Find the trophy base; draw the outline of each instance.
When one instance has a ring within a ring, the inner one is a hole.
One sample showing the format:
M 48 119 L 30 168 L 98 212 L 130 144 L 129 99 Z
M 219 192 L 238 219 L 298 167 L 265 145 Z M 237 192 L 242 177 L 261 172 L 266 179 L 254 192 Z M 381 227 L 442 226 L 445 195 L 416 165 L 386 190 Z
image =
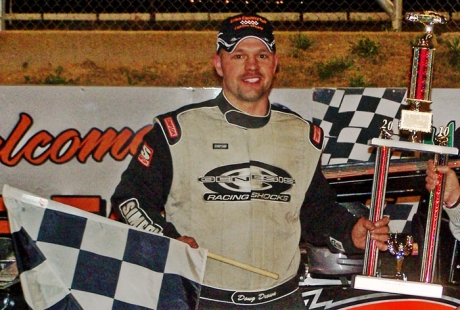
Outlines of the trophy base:
M 442 298 L 443 289 L 442 285 L 429 283 L 418 282 L 410 281 L 406 281 L 391 279 L 387 279 L 369 276 L 358 275 L 353 278 L 352 287 L 355 289 L 369 290 L 382 292 L 402 294 L 419 296 L 437 298 Z

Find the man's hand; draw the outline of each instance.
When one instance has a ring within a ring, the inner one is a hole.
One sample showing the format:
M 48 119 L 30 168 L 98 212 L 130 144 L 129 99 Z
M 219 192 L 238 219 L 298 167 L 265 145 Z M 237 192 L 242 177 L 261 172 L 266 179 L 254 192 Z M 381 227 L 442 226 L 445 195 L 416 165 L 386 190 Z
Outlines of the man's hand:
M 439 182 L 438 179 L 438 172 L 443 173 L 445 176 L 444 195 L 443 200 L 447 206 L 455 204 L 458 200 L 460 196 L 460 187 L 458 179 L 456 173 L 452 169 L 447 166 L 441 166 L 435 167 L 433 160 L 428 160 L 428 168 L 426 171 L 426 189 L 430 191 L 435 189 Z
M 390 220 L 389 217 L 383 217 L 382 219 L 374 223 L 369 220 L 364 218 L 360 218 L 353 228 L 352 231 L 352 237 L 353 243 L 357 248 L 361 249 L 365 249 L 367 236 L 367 232 L 370 231 L 371 239 L 376 241 L 376 245 L 379 250 L 383 251 L 387 251 L 387 246 L 386 242 L 389 237 L 389 229 L 388 224 Z
M 189 246 L 193 248 L 197 248 L 199 247 L 196 241 L 193 237 L 183 236 L 180 237 L 176 239 L 178 240 L 188 244 Z

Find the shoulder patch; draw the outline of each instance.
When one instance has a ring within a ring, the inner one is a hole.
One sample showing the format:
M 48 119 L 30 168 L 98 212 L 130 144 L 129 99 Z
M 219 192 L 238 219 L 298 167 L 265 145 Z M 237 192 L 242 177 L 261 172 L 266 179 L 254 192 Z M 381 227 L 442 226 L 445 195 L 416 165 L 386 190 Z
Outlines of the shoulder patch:
M 169 138 L 174 139 L 179 137 L 177 122 L 176 123 L 172 116 L 168 116 L 163 119 L 163 122 L 167 132 Z
M 323 142 L 324 136 L 322 128 L 318 126 L 311 123 L 309 124 L 311 125 L 310 132 L 310 140 L 315 147 L 321 150 L 323 146 Z
M 178 141 L 180 140 L 181 134 L 181 129 L 179 124 L 175 113 L 169 113 L 158 117 L 158 120 L 168 141 L 170 145 L 174 144 Z
M 197 109 L 213 107 L 217 107 L 217 103 L 216 99 L 212 99 L 199 103 L 195 103 L 183 106 L 178 109 L 156 117 L 155 122 L 159 123 L 167 140 L 169 145 L 173 145 L 177 143 L 181 139 L 182 131 L 180 124 L 178 120 L 178 116 L 189 111 Z
M 147 167 L 149 167 L 154 153 L 153 149 L 144 142 L 137 158 L 139 162 L 143 165 Z

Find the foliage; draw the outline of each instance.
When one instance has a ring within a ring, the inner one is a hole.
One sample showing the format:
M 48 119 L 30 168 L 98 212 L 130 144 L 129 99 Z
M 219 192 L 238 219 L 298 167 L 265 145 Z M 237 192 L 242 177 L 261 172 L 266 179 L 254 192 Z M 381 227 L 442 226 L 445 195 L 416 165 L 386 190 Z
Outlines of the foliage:
M 308 49 L 312 46 L 314 45 L 315 41 L 304 35 L 300 33 L 299 33 L 295 35 L 289 35 L 289 41 L 291 42 L 291 46 L 295 48 L 296 49 L 302 50 L 304 51 Z
M 336 58 L 325 63 L 323 62 L 318 62 L 316 65 L 316 69 L 320 80 L 325 80 L 339 75 L 348 69 L 354 64 L 353 60 L 347 57 L 345 58 Z
M 460 38 L 454 38 L 451 40 L 447 40 L 443 41 L 447 48 L 447 54 L 450 65 L 456 67 L 460 66 Z
M 58 66 L 55 70 L 55 74 L 49 74 L 45 79 L 44 84 L 52 85 L 63 84 L 67 84 L 67 82 L 66 78 L 61 75 L 64 70 L 62 66 Z
M 30 76 L 24 76 L 25 83 L 28 84 L 35 84 L 56 85 L 65 85 L 67 84 L 74 85 L 79 82 L 78 80 L 74 81 L 73 79 L 66 80 L 68 79 L 61 74 L 65 71 L 63 67 L 59 65 L 54 71 L 54 74 L 48 74 L 45 78 L 44 80 L 36 79 L 31 79 Z M 26 63 L 23 64 L 23 69 L 26 69 L 27 67 Z
M 377 42 L 373 41 L 368 38 L 364 39 L 360 39 L 357 43 L 351 43 L 351 53 L 364 58 L 372 58 L 378 55 L 380 51 L 380 44 Z

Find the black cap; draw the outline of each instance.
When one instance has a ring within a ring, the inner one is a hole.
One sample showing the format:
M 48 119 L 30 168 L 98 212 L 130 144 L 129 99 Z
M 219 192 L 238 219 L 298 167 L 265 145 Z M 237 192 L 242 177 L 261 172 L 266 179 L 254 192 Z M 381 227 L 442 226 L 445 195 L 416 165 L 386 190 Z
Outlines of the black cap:
M 241 14 L 228 18 L 222 22 L 220 31 L 217 37 L 217 53 L 221 48 L 230 53 L 232 53 L 236 47 L 243 39 L 252 37 L 260 40 L 265 44 L 270 52 L 275 52 L 276 50 L 272 24 L 265 18 L 255 14 Z

